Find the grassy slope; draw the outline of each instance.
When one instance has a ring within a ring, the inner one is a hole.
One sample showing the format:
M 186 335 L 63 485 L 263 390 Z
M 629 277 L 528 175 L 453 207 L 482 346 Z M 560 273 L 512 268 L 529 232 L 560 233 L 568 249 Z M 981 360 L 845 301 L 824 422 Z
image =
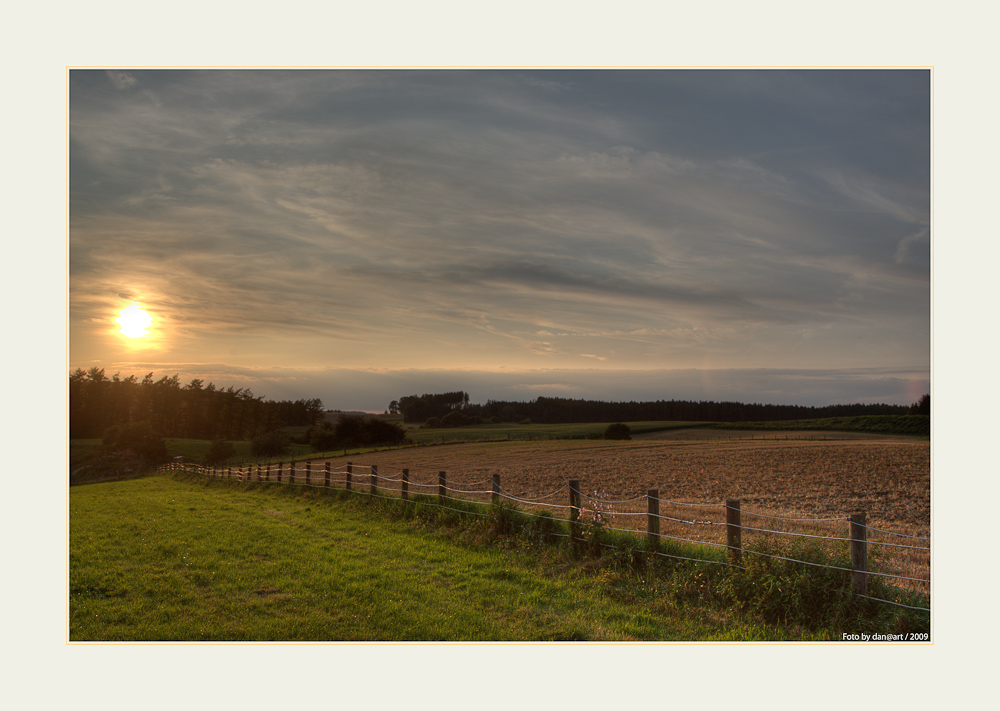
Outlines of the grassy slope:
M 218 483 L 207 485 L 159 477 L 73 488 L 70 503 L 70 640 L 431 640 L 680 639 L 752 638 L 765 632 L 733 622 L 711 622 L 691 614 L 667 614 L 661 603 L 627 604 L 581 576 L 579 569 L 544 565 L 532 552 L 449 541 L 411 523 L 371 515 L 359 501 L 318 501 L 262 486 L 248 491 Z

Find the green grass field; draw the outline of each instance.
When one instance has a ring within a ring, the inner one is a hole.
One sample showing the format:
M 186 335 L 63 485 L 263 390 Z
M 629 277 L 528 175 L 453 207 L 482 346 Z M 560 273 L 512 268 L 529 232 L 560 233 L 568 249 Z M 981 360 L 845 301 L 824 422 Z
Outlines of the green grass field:
M 768 557 L 752 557 L 743 569 L 648 555 L 636 535 L 603 533 L 575 554 L 552 532 L 566 531 L 564 522 L 523 516 L 508 508 L 455 504 L 483 515 L 465 515 L 434 505 L 433 499 L 407 503 L 360 493 L 273 484 L 243 484 L 184 474 L 160 475 L 70 489 L 69 639 L 73 641 L 206 640 L 226 641 L 497 640 L 839 640 L 844 632 L 928 631 L 927 616 L 853 598 L 848 574 L 835 568 L 810 568 Z M 695 550 L 667 541 L 663 551 L 708 560 Z M 841 560 L 822 565 L 850 565 Z
M 73 488 L 70 501 L 69 640 L 602 640 L 751 639 L 769 634 L 758 626 L 690 614 L 671 614 L 658 600 L 643 604 L 615 598 L 597 579 L 588 578 L 579 567 L 547 561 L 527 547 L 486 545 L 464 539 L 460 529 L 450 537 L 422 527 L 418 520 L 393 519 L 373 511 L 363 496 L 342 501 L 260 486 L 246 490 L 219 482 L 205 483 L 156 477 Z

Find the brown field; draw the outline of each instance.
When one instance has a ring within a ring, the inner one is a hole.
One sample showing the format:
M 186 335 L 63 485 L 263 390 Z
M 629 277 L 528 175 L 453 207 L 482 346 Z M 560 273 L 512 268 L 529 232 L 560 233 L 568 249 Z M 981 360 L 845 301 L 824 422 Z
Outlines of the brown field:
M 930 442 L 903 437 L 828 434 L 829 440 L 816 440 L 817 433 L 779 433 L 748 440 L 748 432 L 719 437 L 705 431 L 688 431 L 659 438 L 618 442 L 578 440 L 478 443 L 409 448 L 312 462 L 313 483 L 322 483 L 323 462 L 330 461 L 334 484 L 342 486 L 348 458 L 354 463 L 354 488 L 368 491 L 372 464 L 379 469 L 378 489 L 399 494 L 402 468 L 409 469 L 410 493 L 437 494 L 437 471 L 446 471 L 451 496 L 488 501 L 491 475 L 499 474 L 502 490 L 526 510 L 544 508 L 563 518 L 569 503 L 568 480 L 580 479 L 582 491 L 598 500 L 584 500 L 583 507 L 613 511 L 613 528 L 646 530 L 646 491 L 659 489 L 660 515 L 679 521 L 661 520 L 661 534 L 719 545 L 724 541 L 725 500 L 740 499 L 743 526 L 762 530 L 743 532 L 744 545 L 772 530 L 843 538 L 848 536 L 848 515 L 865 511 L 869 526 L 902 535 L 929 538 L 931 501 Z M 928 579 L 929 553 L 894 546 L 929 547 L 929 541 L 869 530 L 870 551 L 879 557 L 879 566 L 870 569 Z M 536 507 L 526 501 L 540 500 Z
M 902 437 L 854 437 L 849 439 L 822 441 L 785 439 L 724 439 L 699 441 L 668 439 L 637 441 L 569 441 L 473 443 L 402 449 L 350 457 L 357 468 L 376 465 L 382 477 L 398 478 L 402 468 L 408 468 L 411 481 L 436 485 L 437 471 L 446 471 L 449 484 L 488 482 L 492 474 L 500 474 L 503 490 L 520 499 L 534 499 L 566 487 L 568 480 L 579 479 L 584 492 L 603 491 L 610 500 L 632 499 L 652 488 L 659 488 L 661 498 L 679 502 L 720 505 L 728 498 L 740 499 L 745 510 L 765 510 L 787 516 L 810 517 L 846 516 L 852 512 L 866 511 L 871 525 L 914 535 L 930 535 L 930 443 Z M 334 470 L 344 468 L 345 458 L 329 459 Z M 568 493 L 552 501 L 568 504 Z

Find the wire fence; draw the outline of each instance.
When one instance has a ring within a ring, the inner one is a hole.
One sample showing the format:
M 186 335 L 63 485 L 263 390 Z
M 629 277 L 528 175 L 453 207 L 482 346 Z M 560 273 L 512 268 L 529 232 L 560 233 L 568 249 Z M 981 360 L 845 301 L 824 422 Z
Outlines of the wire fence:
M 855 594 L 880 602 L 930 612 L 928 608 L 868 595 L 868 579 L 879 578 L 904 599 L 916 593 L 930 600 L 931 570 L 930 537 L 906 534 L 868 525 L 864 513 L 824 518 L 792 517 L 745 509 L 738 499 L 715 504 L 674 501 L 660 496 L 658 488 L 628 499 L 611 500 L 601 491 L 584 492 L 578 479 L 541 496 L 516 495 L 503 489 L 499 475 L 473 482 L 449 481 L 444 470 L 411 478 L 408 468 L 386 475 L 373 465 L 348 464 L 335 468 L 327 461 L 321 466 L 312 462 L 218 468 L 174 461 L 159 468 L 163 470 L 181 470 L 221 479 L 322 488 L 337 488 L 373 497 L 402 500 L 421 494 L 421 504 L 486 517 L 489 506 L 505 502 L 515 506 L 524 516 L 560 516 L 570 523 L 570 534 L 554 534 L 580 543 L 596 525 L 603 530 L 646 537 L 652 543 L 672 541 L 692 547 L 699 558 L 661 552 L 655 544 L 649 548 L 656 556 L 743 568 L 744 556 L 752 555 L 851 572 Z M 800 552 L 803 543 L 822 551 L 831 559 L 851 559 L 850 568 L 803 559 Z M 483 510 L 470 509 L 469 504 L 479 504 Z

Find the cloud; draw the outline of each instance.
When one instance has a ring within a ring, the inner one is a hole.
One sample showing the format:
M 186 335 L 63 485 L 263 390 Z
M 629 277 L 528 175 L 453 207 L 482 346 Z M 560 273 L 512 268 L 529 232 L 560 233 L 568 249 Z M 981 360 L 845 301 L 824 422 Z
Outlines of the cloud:
M 321 365 L 521 368 L 600 364 L 621 368 L 756 365 L 908 364 L 929 341 L 929 195 L 926 145 L 928 91 L 917 73 L 674 72 L 182 71 L 103 73 L 73 70 L 70 77 L 70 298 L 73 353 L 86 360 L 113 356 L 98 324 L 123 294 L 156 309 L 166 332 L 164 361 L 182 362 L 237 351 L 242 365 L 264 362 L 308 367 Z M 131 91 L 106 92 L 107 81 Z
M 131 88 L 137 84 L 136 78 L 130 73 L 122 71 L 109 70 L 105 73 L 116 89 L 122 90 Z

